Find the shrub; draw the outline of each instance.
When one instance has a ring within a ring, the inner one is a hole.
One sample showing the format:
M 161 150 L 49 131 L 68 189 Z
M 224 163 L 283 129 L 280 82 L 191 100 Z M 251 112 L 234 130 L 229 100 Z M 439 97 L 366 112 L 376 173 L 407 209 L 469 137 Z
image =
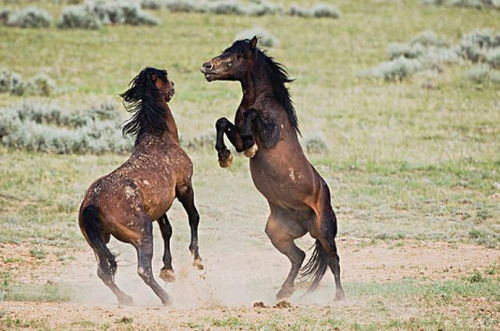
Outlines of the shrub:
M 111 0 L 107 1 L 101 0 L 89 1 L 84 4 L 85 5 L 66 7 L 63 13 L 59 27 L 62 28 L 73 28 L 96 29 L 103 25 L 118 25 L 122 24 L 135 25 L 156 25 L 159 23 L 157 19 L 143 11 L 137 1 L 129 0 L 120 1 L 118 0 Z
M 51 78 L 44 74 L 39 74 L 37 75 L 27 82 L 25 82 L 20 74 L 12 72 L 7 69 L 3 69 L 0 72 L 0 93 L 8 93 L 19 96 L 27 94 L 32 95 L 49 96 L 58 92 L 57 86 Z
M 215 134 L 214 132 L 208 132 L 210 133 L 203 134 L 192 139 L 182 144 L 186 147 L 195 150 L 199 150 L 203 149 L 212 148 L 215 144 L 216 139 Z
M 305 139 L 305 141 L 304 145 L 307 152 L 313 154 L 324 154 L 328 152 L 327 142 L 325 138 L 322 134 L 319 134 L 312 136 Z
M 382 78 L 387 81 L 401 81 L 409 76 L 414 73 L 423 69 L 423 65 L 419 60 L 400 57 L 400 58 L 385 62 L 381 63 L 380 64 L 364 73 L 362 75 L 368 76 Z
M 235 40 L 246 39 L 252 39 L 255 35 L 258 39 L 258 44 L 265 47 L 273 47 L 278 45 L 279 43 L 278 39 L 268 31 L 260 27 L 255 27 L 255 28 L 244 30 L 240 32 L 235 36 Z
M 282 8 L 278 6 L 267 1 L 261 0 L 253 0 L 247 5 L 245 9 L 245 13 L 246 15 L 255 16 L 272 15 L 278 13 L 282 11 Z
M 288 14 L 291 16 L 307 17 L 311 17 L 314 15 L 313 14 L 312 10 L 305 8 L 299 6 L 295 4 L 292 4 L 289 9 Z
M 242 4 L 235 0 L 215 0 L 213 1 L 209 1 L 206 5 L 207 12 L 217 14 L 222 14 L 231 15 L 229 14 L 238 15 L 245 15 L 245 9 Z
M 24 89 L 24 94 L 30 95 L 51 96 L 57 92 L 57 87 L 54 81 L 50 77 L 45 74 L 38 74 L 29 81 L 26 85 Z
M 71 29 L 75 28 L 88 29 L 99 29 L 102 25 L 97 15 L 93 12 L 87 10 L 82 6 L 69 6 L 64 8 L 62 14 L 60 22 L 58 26 L 60 28 L 67 28 Z
M 7 20 L 6 25 L 9 26 L 27 28 L 44 28 L 49 26 L 51 21 L 51 17 L 48 12 L 42 9 L 35 7 L 28 7 L 17 11 L 12 12 L 3 15 L 7 15 Z
M 500 47 L 495 47 L 497 48 L 492 49 L 485 54 L 486 61 L 491 67 L 496 68 L 500 68 Z
M 500 72 L 493 69 L 487 64 L 482 63 L 474 66 L 468 71 L 466 75 L 468 79 L 477 84 L 482 84 L 492 82 L 490 83 L 500 84 Z
M 105 103 L 82 110 L 70 112 L 63 111 L 61 107 L 55 104 L 44 104 L 29 102 L 25 102 L 15 107 L 0 111 L 0 143 L 6 146 L 34 151 L 58 153 L 95 153 L 114 152 L 121 153 L 129 151 L 131 144 L 121 136 L 121 121 L 115 107 Z
M 491 30 L 485 29 L 483 30 L 477 30 L 465 35 L 464 35 L 457 48 L 458 53 L 464 58 L 473 62 L 479 62 L 484 61 L 486 57 L 486 53 L 491 49 L 500 47 L 500 34 L 496 34 Z
M 21 75 L 14 72 L 12 72 L 7 69 L 3 69 L 0 72 L 0 93 L 10 93 L 16 95 L 22 95 L 24 92 L 24 83 Z
M 206 10 L 203 3 L 194 1 L 195 0 L 168 0 L 165 2 L 165 6 L 169 11 L 174 12 L 202 12 Z
M 444 5 L 460 7 L 471 8 L 479 9 L 492 8 L 500 9 L 500 0 L 421 0 L 425 4 L 436 5 L 441 6 L 439 5 Z
M 314 17 L 318 17 L 318 18 L 322 17 L 335 18 L 339 18 L 340 16 L 340 12 L 336 6 L 322 3 L 318 3 L 312 7 L 312 13 Z
M 153 10 L 160 9 L 164 6 L 163 0 L 141 0 L 141 7 L 145 9 L 149 9 Z
M 9 16 L 11 12 L 11 10 L 7 9 L 3 9 L 1 10 L 0 11 L 0 25 L 5 25 L 7 22 Z

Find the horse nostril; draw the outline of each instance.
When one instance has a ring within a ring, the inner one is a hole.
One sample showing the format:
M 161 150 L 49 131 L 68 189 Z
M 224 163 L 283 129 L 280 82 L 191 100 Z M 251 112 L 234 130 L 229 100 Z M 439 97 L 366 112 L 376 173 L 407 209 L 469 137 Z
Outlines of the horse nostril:
M 203 64 L 204 69 L 208 70 L 212 70 L 213 68 L 213 64 L 211 62 L 207 62 Z

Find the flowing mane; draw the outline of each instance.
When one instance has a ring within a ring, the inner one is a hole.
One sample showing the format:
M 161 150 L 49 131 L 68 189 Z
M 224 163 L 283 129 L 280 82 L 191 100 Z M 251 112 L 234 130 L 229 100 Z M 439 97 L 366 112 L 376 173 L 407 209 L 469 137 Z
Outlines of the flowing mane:
M 167 80 L 167 71 L 148 67 L 142 70 L 130 83 L 130 88 L 119 96 L 123 97 L 125 108 L 129 112 L 134 114 L 125 124 L 122 131 L 123 135 L 129 135 L 136 138 L 135 143 L 137 145 L 141 137 L 146 133 L 150 133 L 154 135 L 161 135 L 168 129 L 165 120 L 165 111 L 159 105 L 158 101 L 161 95 L 152 78 L 152 74 L 162 79 Z
M 294 127 L 296 131 L 300 134 L 297 115 L 293 105 L 288 88 L 284 85 L 293 81 L 289 76 L 284 65 L 276 61 L 264 51 L 256 47 L 256 66 L 263 67 L 272 84 L 273 93 L 278 102 L 281 104 L 287 113 L 290 124 Z M 229 52 L 234 52 L 242 54 L 249 49 L 249 39 L 235 41 L 232 46 L 224 51 L 224 53 Z

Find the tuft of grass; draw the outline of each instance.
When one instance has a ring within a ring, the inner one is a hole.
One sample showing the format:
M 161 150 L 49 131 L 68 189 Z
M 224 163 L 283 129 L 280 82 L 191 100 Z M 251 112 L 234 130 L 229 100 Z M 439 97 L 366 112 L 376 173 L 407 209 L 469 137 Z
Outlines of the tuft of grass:
M 40 247 L 33 247 L 30 251 L 30 255 L 33 257 L 37 259 L 45 259 L 47 256 L 47 251 Z
M 275 36 L 265 29 L 261 27 L 254 27 L 254 28 L 241 31 L 235 36 L 235 40 L 246 39 L 252 39 L 255 35 L 258 39 L 258 45 L 266 47 L 275 47 L 279 45 L 279 40 Z

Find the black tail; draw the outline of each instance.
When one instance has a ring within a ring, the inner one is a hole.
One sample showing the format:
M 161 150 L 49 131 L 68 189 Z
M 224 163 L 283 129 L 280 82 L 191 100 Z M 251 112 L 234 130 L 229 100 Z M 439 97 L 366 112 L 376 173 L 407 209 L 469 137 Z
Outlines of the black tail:
M 117 267 L 115 256 L 107 247 L 105 243 L 102 238 L 102 232 L 101 223 L 98 214 L 97 208 L 93 205 L 90 205 L 84 209 L 82 214 L 83 218 L 83 226 L 89 240 L 89 243 L 96 252 L 99 258 L 99 264 L 105 264 L 112 274 L 115 274 Z
M 318 286 L 321 280 L 329 266 L 329 258 L 325 250 L 319 240 L 316 240 L 315 247 L 312 255 L 308 262 L 301 268 L 300 275 L 302 279 L 312 280 L 312 284 L 308 290 L 308 292 L 314 291 Z

